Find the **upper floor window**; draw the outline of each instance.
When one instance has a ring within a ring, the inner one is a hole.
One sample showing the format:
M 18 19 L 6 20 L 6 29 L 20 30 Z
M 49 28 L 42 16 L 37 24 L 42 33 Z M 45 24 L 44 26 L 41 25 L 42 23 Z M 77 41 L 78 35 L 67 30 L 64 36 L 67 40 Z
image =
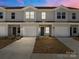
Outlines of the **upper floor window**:
M 30 12 L 30 19 L 34 19 L 34 12 Z
M 31 12 L 26 12 L 26 19 L 34 19 L 34 12 L 33 11 Z
M 72 13 L 72 19 L 76 19 L 76 13 Z
M 42 12 L 42 19 L 46 19 L 46 12 Z
M 15 13 L 11 13 L 11 19 L 15 19 Z
M 30 17 L 30 13 L 28 12 L 26 12 L 26 19 L 29 19 Z
M 61 12 L 57 12 L 57 19 L 61 19 Z
M 3 14 L 4 13 L 0 12 L 0 19 L 3 19 Z
M 57 19 L 65 19 L 66 17 L 66 13 L 64 12 L 57 12 Z
M 66 17 L 66 13 L 64 12 L 62 12 L 62 19 L 65 19 Z

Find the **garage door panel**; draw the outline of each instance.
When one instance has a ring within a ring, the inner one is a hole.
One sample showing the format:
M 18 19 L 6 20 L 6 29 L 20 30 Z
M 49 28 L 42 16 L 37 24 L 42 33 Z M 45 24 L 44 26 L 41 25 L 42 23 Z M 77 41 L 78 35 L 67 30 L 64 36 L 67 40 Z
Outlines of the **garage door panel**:
M 69 36 L 69 32 L 68 27 L 55 27 L 55 36 Z
M 26 26 L 25 28 L 24 26 L 23 32 L 23 36 L 36 36 L 36 27 L 34 26 Z

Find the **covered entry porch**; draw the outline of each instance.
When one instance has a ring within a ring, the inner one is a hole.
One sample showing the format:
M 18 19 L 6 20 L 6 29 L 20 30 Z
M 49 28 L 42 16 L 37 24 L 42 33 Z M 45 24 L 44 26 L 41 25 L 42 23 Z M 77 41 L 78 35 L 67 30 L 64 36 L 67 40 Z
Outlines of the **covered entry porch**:
M 77 25 L 71 25 L 70 28 L 70 36 L 79 36 L 79 26 Z
M 8 28 L 8 35 L 11 36 L 20 36 L 20 25 L 9 25 Z
M 51 25 L 39 25 L 39 36 L 51 36 Z

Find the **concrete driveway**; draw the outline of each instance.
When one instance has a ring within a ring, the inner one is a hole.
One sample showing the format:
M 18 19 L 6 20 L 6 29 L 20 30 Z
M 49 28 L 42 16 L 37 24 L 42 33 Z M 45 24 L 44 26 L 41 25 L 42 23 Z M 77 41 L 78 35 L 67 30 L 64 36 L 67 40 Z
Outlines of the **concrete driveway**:
M 79 55 L 77 54 L 78 55 L 72 54 L 40 54 L 32 53 L 35 41 L 35 37 L 25 37 L 21 38 L 21 39 L 6 47 L 0 50 L 0 59 L 79 59 Z M 79 42 L 76 41 L 71 38 L 58 38 L 58 40 L 62 42 L 69 47 L 75 51 L 75 49 L 79 49 L 79 43 Z M 77 51 L 79 54 L 79 50 Z
M 4 48 L 0 50 L 0 59 L 30 59 L 30 55 L 31 56 L 34 45 L 35 41 L 35 37 L 24 37 L 19 40 Z

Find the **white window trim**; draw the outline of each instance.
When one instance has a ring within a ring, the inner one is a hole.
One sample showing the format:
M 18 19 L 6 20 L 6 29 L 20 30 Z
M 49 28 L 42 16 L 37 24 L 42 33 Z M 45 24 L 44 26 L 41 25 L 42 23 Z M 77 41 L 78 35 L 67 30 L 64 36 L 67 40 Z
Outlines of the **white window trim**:
M 34 12 L 32 12 L 34 11 L 30 12 L 30 19 L 34 19 Z
M 25 13 L 26 17 L 25 15 L 26 19 L 28 19 L 30 18 L 30 13 L 28 12 Z
M 31 11 L 29 11 L 25 13 L 26 15 L 26 19 L 34 19 L 35 17 L 35 12 L 33 11 L 29 12 Z
M 42 12 L 42 19 L 46 19 L 46 12 Z

